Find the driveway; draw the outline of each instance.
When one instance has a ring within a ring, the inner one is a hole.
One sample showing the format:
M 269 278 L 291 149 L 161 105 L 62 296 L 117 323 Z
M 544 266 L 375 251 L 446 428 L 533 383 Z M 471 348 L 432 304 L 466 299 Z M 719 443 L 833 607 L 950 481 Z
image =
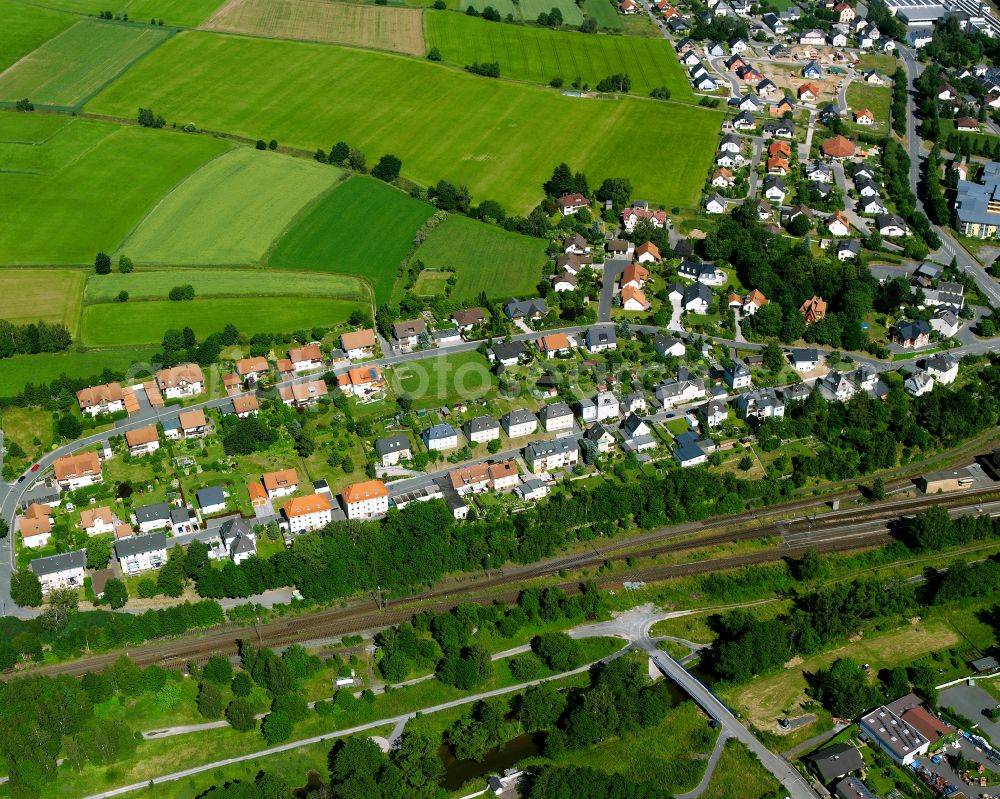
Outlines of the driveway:
M 982 688 L 976 685 L 960 684 L 940 692 L 939 706 L 943 708 L 951 707 L 960 714 L 967 717 L 977 724 L 994 740 L 1000 740 L 1000 723 L 991 720 L 984 715 L 982 711 L 997 707 L 998 703 L 993 697 Z
M 598 322 L 610 322 L 614 295 L 619 276 L 630 263 L 627 259 L 607 259 L 603 266 L 602 285 L 598 309 Z

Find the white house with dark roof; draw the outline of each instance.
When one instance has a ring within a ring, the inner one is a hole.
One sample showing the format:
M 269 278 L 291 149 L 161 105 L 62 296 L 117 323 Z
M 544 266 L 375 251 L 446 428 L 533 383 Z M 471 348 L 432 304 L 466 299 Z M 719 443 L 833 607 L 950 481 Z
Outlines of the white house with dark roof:
M 115 542 L 115 551 L 122 573 L 131 576 L 146 571 L 159 568 L 167 561 L 167 543 L 166 532 L 154 532 L 149 534 L 120 539 Z
M 502 417 L 502 424 L 509 438 L 516 438 L 534 434 L 538 427 L 538 420 L 534 413 L 525 408 L 514 408 Z
M 928 739 L 911 725 L 884 706 L 882 706 L 862 716 L 860 723 L 862 736 L 875 743 L 898 764 L 906 766 L 911 764 L 928 751 L 930 743 Z
M 574 423 L 574 416 L 572 411 L 566 403 L 561 401 L 545 405 L 538 414 L 538 418 L 546 432 L 556 432 L 571 429 Z
M 426 447 L 430 450 L 434 450 L 440 452 L 458 448 L 458 432 L 450 424 L 444 423 L 439 423 L 428 428 L 424 431 L 422 438 Z
M 38 558 L 31 561 L 28 568 L 38 577 L 43 595 L 59 589 L 76 589 L 83 586 L 85 576 L 86 554 L 85 550 L 76 550 L 46 557 Z
M 500 438 L 500 425 L 498 421 L 492 417 L 485 415 L 470 419 L 464 426 L 466 436 L 472 444 L 486 443 Z
M 135 507 L 133 514 L 140 533 L 149 533 L 156 530 L 163 530 L 170 527 L 170 514 L 171 506 L 165 502 Z
M 408 460 L 412 458 L 412 452 L 410 440 L 406 434 L 400 433 L 378 438 L 373 445 L 381 466 L 386 467 L 397 465 L 401 460 Z
M 577 443 L 571 436 L 550 441 L 532 442 L 525 447 L 523 453 L 525 461 L 532 472 L 537 474 L 541 472 L 574 467 L 579 461 L 579 448 Z

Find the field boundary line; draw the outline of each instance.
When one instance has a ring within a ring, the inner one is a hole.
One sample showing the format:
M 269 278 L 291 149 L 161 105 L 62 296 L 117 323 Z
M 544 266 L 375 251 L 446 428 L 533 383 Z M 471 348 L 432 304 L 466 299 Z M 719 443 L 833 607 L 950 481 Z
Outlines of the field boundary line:
M 270 259 L 278 245 L 293 228 L 307 214 L 312 212 L 318 204 L 339 187 L 347 183 L 354 175 L 349 170 L 339 167 L 333 167 L 340 170 L 341 174 L 335 182 L 328 188 L 320 193 L 293 215 L 276 237 L 268 246 L 259 260 L 258 265 L 271 270 Z M 275 271 L 293 272 L 297 270 L 279 269 Z

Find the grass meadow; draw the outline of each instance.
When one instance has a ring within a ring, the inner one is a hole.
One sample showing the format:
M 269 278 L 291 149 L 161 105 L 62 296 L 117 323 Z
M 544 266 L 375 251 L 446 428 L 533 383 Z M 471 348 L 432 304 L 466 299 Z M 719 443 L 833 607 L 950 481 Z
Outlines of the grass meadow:
M 864 108 L 871 110 L 875 117 L 875 125 L 870 127 L 858 126 L 861 130 L 887 130 L 889 121 L 891 98 L 891 87 L 870 86 L 861 82 L 855 81 L 848 86 L 846 97 L 849 106 L 853 112 L 859 111 Z M 848 120 L 854 118 L 848 116 Z
M 35 355 L 18 355 L 4 360 L 0 373 L 0 396 L 13 396 L 20 392 L 27 383 L 37 384 L 48 383 L 64 374 L 70 377 L 81 378 L 98 375 L 106 368 L 118 371 L 126 371 L 135 364 L 147 363 L 157 348 L 147 347 L 124 346 L 114 348 Z
M 476 299 L 483 290 L 491 297 L 507 296 L 533 292 L 542 276 L 542 269 L 547 259 L 545 241 L 514 233 L 463 216 L 451 215 L 433 230 L 414 255 L 432 269 L 453 271 L 458 279 L 451 296 L 457 300 Z
M 70 331 L 75 331 L 78 323 L 86 276 L 82 271 L 68 270 L 31 270 L 11 269 L 0 271 L 0 318 L 15 324 L 23 324 L 40 321 L 65 324 Z
M 302 208 L 333 185 L 342 173 L 337 169 L 311 161 L 240 147 L 226 152 L 198 169 L 162 199 L 118 248 L 139 263 L 170 265 L 216 264 L 257 264 L 274 241 Z
M 477 61 L 498 61 L 502 76 L 546 84 L 554 78 L 562 78 L 567 86 L 578 78 L 592 86 L 610 74 L 626 72 L 632 77 L 634 94 L 647 96 L 655 87 L 668 86 L 674 99 L 691 99 L 693 95 L 683 70 L 669 43 L 662 39 L 587 34 L 495 23 L 456 13 L 430 12 L 425 15 L 428 47 L 439 47 L 445 62 L 463 65 Z M 538 0 L 544 7 L 550 0 Z
M 631 178 L 637 196 L 669 206 L 696 206 L 717 140 L 722 115 L 709 109 L 628 98 L 603 100 L 565 97 L 551 90 L 479 77 L 443 66 L 385 53 L 269 39 L 232 37 L 204 32 L 183 32 L 155 50 L 88 104 L 88 112 L 131 116 L 139 105 L 152 107 L 169 119 L 256 138 L 261 137 L 312 150 L 341 138 L 366 152 L 371 163 L 388 151 L 403 159 L 403 175 L 425 185 L 444 179 L 469 185 L 477 200 L 495 199 L 515 212 L 526 212 L 538 202 L 541 185 L 560 160 L 587 172 L 592 185 L 611 175 Z M 622 157 L 623 142 L 648 141 L 650 146 L 630 147 L 626 167 Z
M 0 28 L 0 73 L 23 57 L 66 29 L 76 21 L 73 16 L 41 8 L 26 5 L 8 0 L 0 0 L 0 18 L 4 21 Z
M 91 15 L 95 16 L 104 11 L 128 15 L 130 19 L 140 22 L 147 22 L 151 19 L 163 19 L 166 26 L 195 27 L 213 12 L 225 0 L 45 0 L 44 5 L 48 8 L 61 10 L 83 15 Z
M 49 174 L 0 174 L 0 264 L 9 265 L 91 263 L 99 250 L 110 252 L 162 197 L 197 167 L 229 147 L 225 142 L 212 138 L 89 122 L 76 121 L 48 143 L 30 148 L 29 157 Z M 84 132 L 95 140 L 84 153 L 62 140 L 64 135 L 76 136 Z M 22 117 L 11 114 L 17 124 L 5 123 L 5 137 L 15 137 Z
M 521 0 L 519 5 L 522 16 L 525 21 L 534 21 L 542 13 L 548 13 L 554 8 L 558 8 L 562 15 L 565 25 L 572 26 L 579 26 L 583 20 L 583 13 L 580 8 L 573 0 Z
M 359 307 L 359 302 L 322 298 L 256 297 L 210 298 L 179 302 L 164 300 L 89 305 L 84 308 L 81 324 L 83 344 L 92 347 L 153 344 L 159 343 L 167 330 L 190 326 L 199 338 L 220 331 L 231 321 L 243 333 L 251 335 L 260 332 L 287 332 L 319 326 L 330 326 L 346 321 L 351 312 Z
M 417 409 L 429 409 L 482 398 L 498 384 L 484 356 L 477 352 L 466 352 L 418 361 L 402 363 L 394 367 L 388 377 L 390 384 L 396 393 L 409 395 L 413 400 L 413 407 Z
M 54 175 L 99 143 L 114 130 L 109 126 L 63 115 L 26 115 L 0 114 L 0 159 L 4 172 L 38 175 Z
M 515 19 L 520 17 L 519 10 L 512 0 L 457 0 L 455 7 L 458 10 L 463 10 L 469 6 L 476 8 L 480 13 L 488 7 L 494 8 L 504 19 L 508 14 L 512 14 Z
M 618 11 L 617 5 L 610 0 L 584 0 L 583 7 L 585 13 L 594 18 L 600 28 L 616 31 L 620 31 L 624 28 L 622 15 Z
M 422 13 L 419 9 L 331 2 L 327 0 L 231 0 L 202 25 L 202 29 L 306 41 L 336 43 L 388 50 L 420 56 L 425 54 Z
M 388 300 L 401 263 L 411 248 L 414 234 L 433 213 L 433 206 L 418 201 L 372 178 L 352 177 L 325 196 L 293 226 L 277 244 L 269 259 L 269 264 L 275 268 L 312 270 L 361 276 L 373 287 L 377 305 Z
M 171 33 L 160 28 L 145 28 L 93 20 L 81 20 L 25 56 L 0 76 L 0 100 L 13 101 L 28 96 L 35 104 L 73 108 L 79 106 L 134 62 L 166 39 Z

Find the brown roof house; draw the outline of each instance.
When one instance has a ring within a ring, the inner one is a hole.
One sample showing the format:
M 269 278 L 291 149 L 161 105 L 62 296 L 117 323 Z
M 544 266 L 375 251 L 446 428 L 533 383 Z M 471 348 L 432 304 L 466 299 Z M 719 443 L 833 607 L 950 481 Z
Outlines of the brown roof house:
M 82 412 L 95 417 L 100 414 L 113 413 L 125 410 L 124 394 L 121 384 L 116 382 L 86 388 L 77 392 L 77 398 Z
M 804 317 L 807 325 L 818 322 L 825 318 L 827 307 L 827 302 L 818 296 L 814 296 L 803 303 L 800 308 L 800 312 Z
M 103 478 L 100 461 L 97 452 L 90 451 L 57 459 L 54 464 L 54 471 L 57 483 L 63 490 L 73 490 L 102 482 Z
M 301 347 L 289 349 L 289 358 L 296 373 L 319 369 L 323 367 L 323 359 L 322 352 L 318 344 L 314 343 Z
M 197 364 L 189 363 L 166 369 L 160 370 L 156 376 L 156 383 L 163 397 L 171 399 L 190 397 L 199 394 L 204 390 L 205 384 L 203 371 Z
M 842 135 L 838 135 L 825 141 L 822 145 L 822 152 L 828 157 L 835 159 L 845 159 L 853 157 L 856 149 L 854 143 Z
M 375 352 L 376 340 L 374 329 L 363 329 L 357 331 L 341 334 L 341 345 L 350 360 L 355 360 L 373 357 Z

